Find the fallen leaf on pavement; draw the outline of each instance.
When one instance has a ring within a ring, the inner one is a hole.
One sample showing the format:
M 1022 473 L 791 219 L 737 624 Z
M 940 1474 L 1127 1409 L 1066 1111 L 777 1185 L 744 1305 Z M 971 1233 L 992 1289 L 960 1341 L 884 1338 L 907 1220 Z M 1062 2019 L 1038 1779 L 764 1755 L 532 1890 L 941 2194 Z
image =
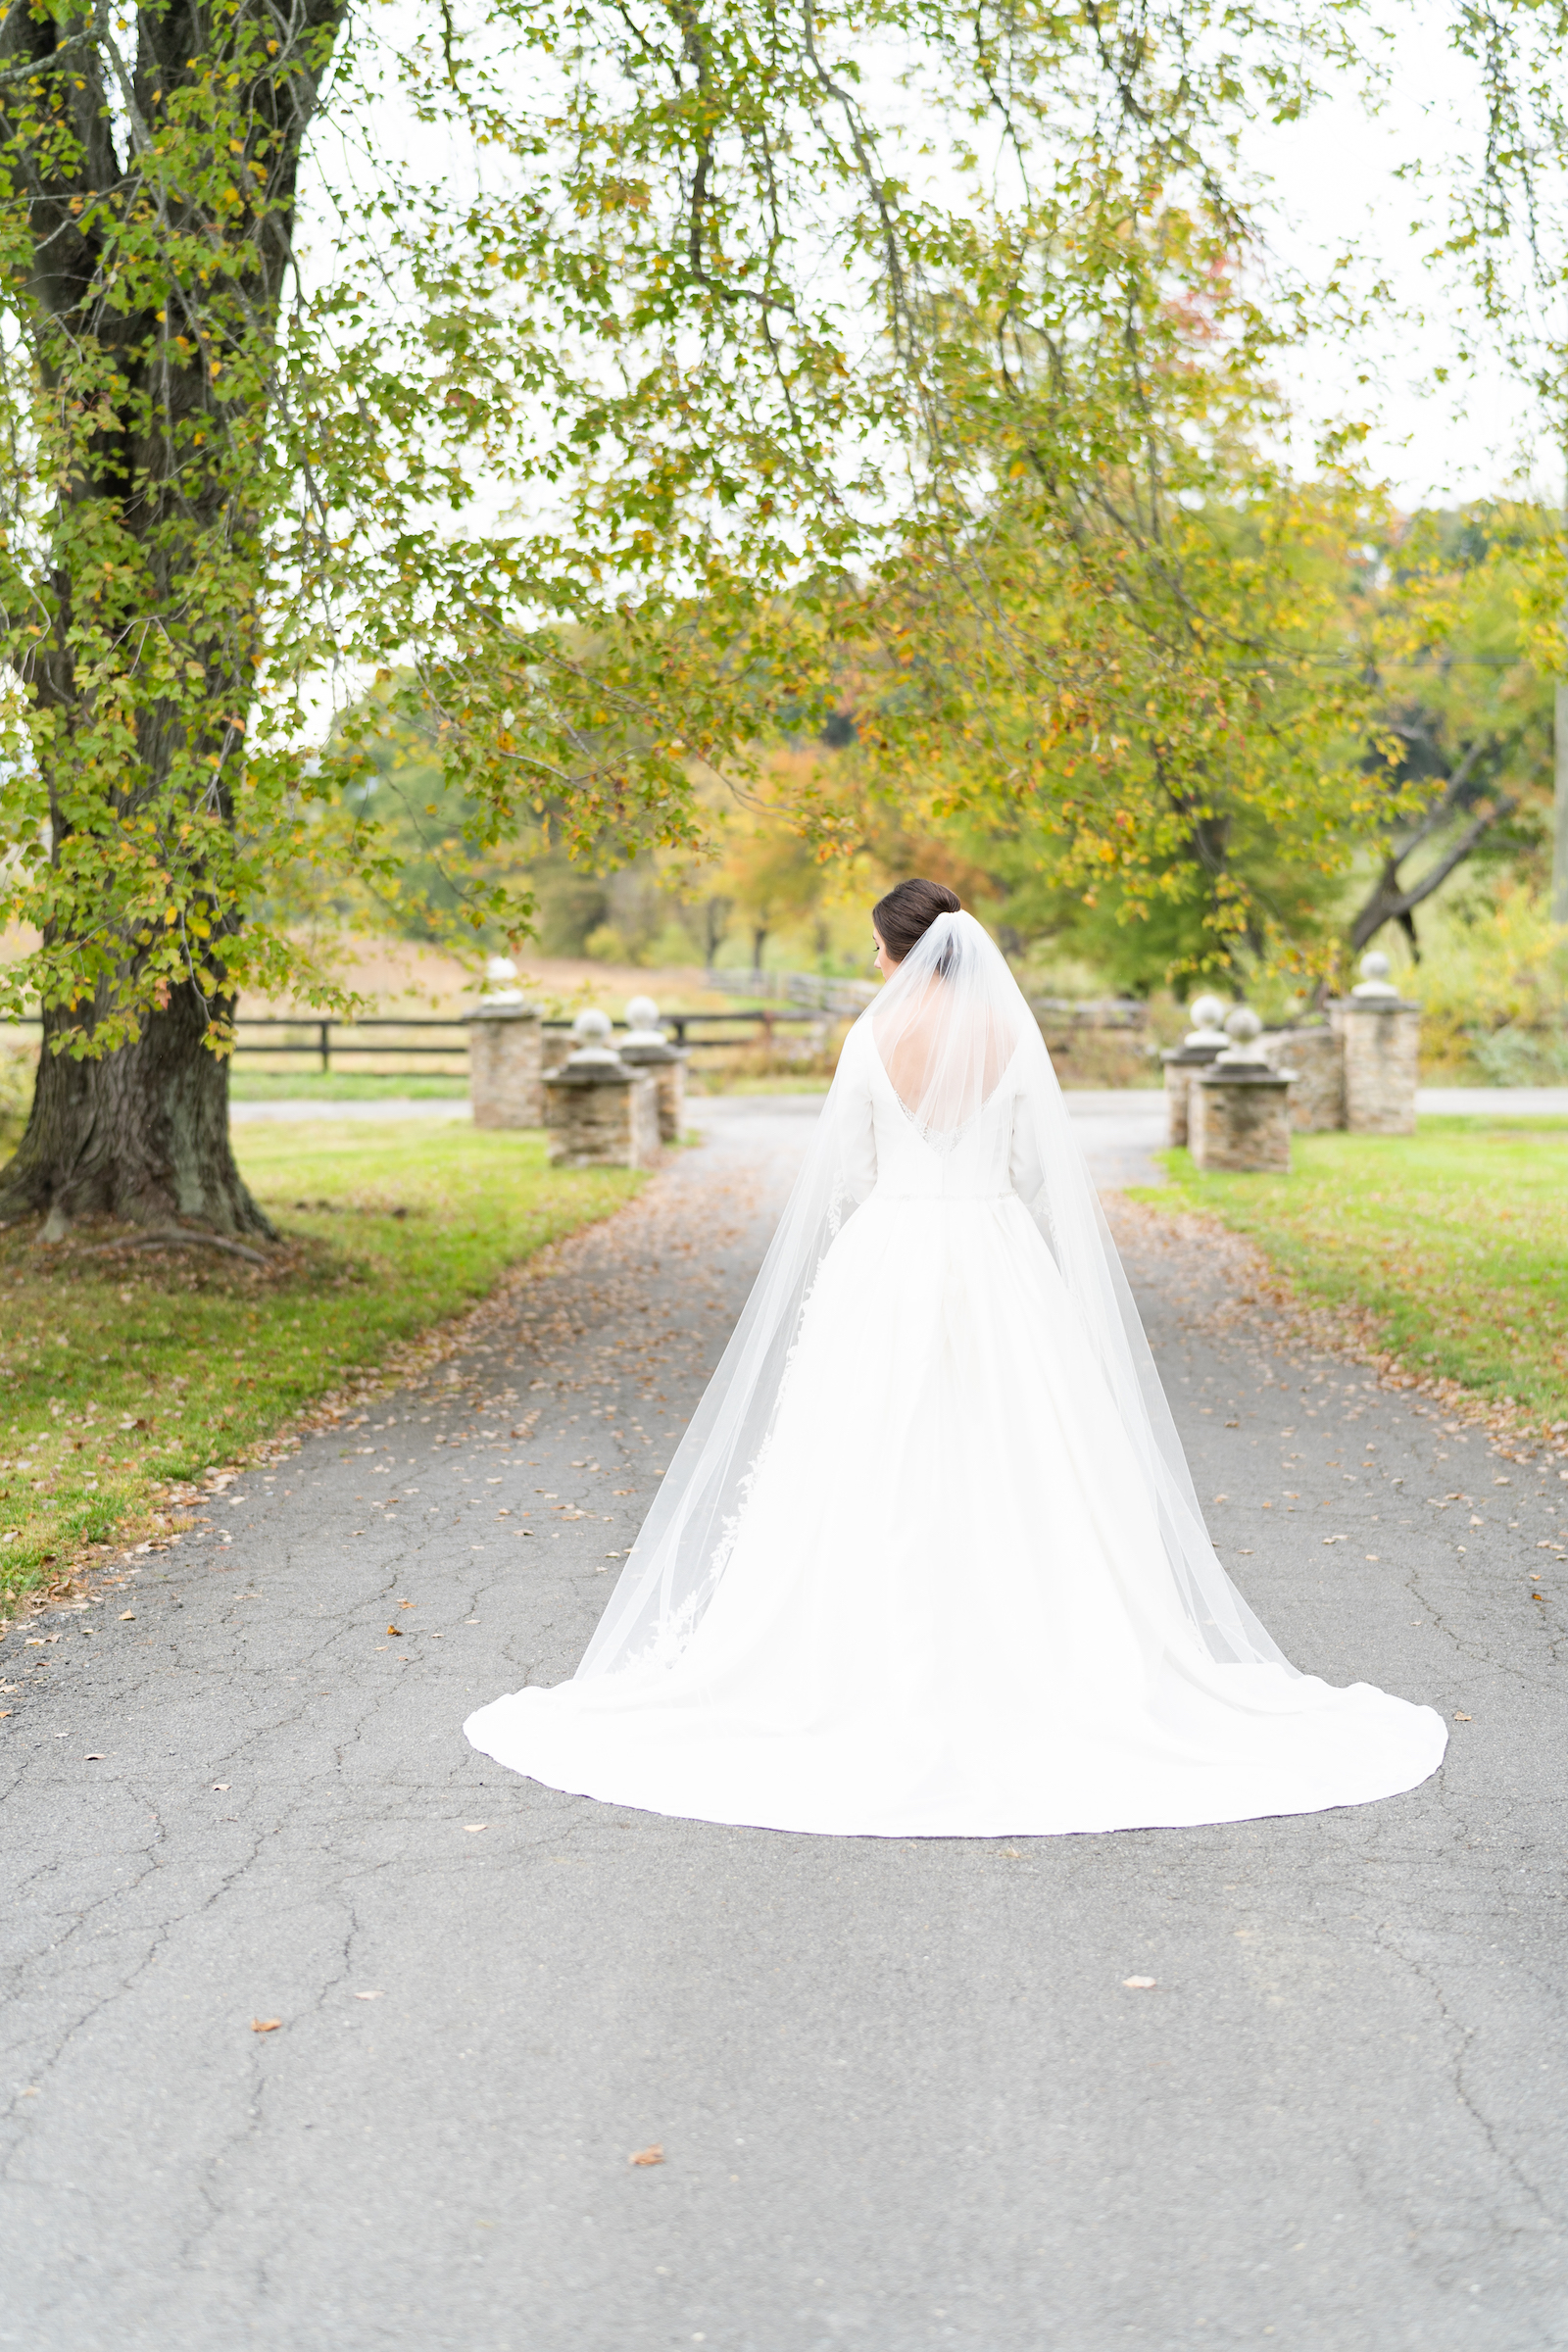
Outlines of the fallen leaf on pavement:
M 1456 1722 L 1469 1722 L 1474 1719 L 1470 1714 L 1462 1712 L 1456 1712 L 1453 1718 Z
M 254 2019 L 250 2022 L 253 2033 L 264 2034 L 279 2030 L 282 2023 L 281 2019 Z
M 665 2160 L 662 2144 L 656 2143 L 646 2149 L 633 2153 L 628 2160 L 631 2165 L 637 2167 L 647 2167 L 664 2164 Z
M 134 1621 L 135 1613 L 133 1610 L 127 1610 L 120 1613 L 119 1618 L 119 1622 Z
M 213 1792 L 228 1792 L 231 1786 L 230 1784 L 213 1784 Z
M 1125 1988 L 1136 1989 L 1151 1989 L 1155 1987 L 1158 1981 L 1151 1977 L 1135 1976 L 1122 1981 Z
M 399 1638 L 403 1638 L 401 1629 L 393 1623 L 389 1623 L 386 1629 L 387 1634 Z
M 353 1997 L 367 2001 L 370 2001 L 384 1996 L 381 1990 L 361 1990 L 355 1992 Z
M 488 1825 L 484 1823 L 477 1824 L 466 1825 L 466 1829 L 468 1834 L 476 1834 L 486 1829 Z
M 100 1751 L 94 1751 L 87 1754 L 84 1758 L 85 1761 L 107 1760 L 106 1754 Z

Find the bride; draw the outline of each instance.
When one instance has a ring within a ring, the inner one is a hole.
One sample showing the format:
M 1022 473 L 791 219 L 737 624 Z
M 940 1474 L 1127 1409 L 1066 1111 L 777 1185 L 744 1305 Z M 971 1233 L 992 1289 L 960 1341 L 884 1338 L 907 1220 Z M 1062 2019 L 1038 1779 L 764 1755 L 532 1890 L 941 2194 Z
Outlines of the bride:
M 1340 1690 L 1291 1667 L 1226 1576 L 1209 1542 L 1169 1408 L 1038 1029 L 1002 955 L 950 890 L 915 879 L 892 890 L 872 915 L 885 986 L 851 1032 L 810 1149 L 744 1313 L 668 1472 L 574 1680 L 496 1699 L 465 1726 L 477 1749 L 550 1786 L 673 1816 L 826 1834 L 994 1837 L 1215 1823 L 1359 1803 L 1414 1788 L 1440 1764 L 1446 1735 L 1439 1715 L 1359 1683 Z

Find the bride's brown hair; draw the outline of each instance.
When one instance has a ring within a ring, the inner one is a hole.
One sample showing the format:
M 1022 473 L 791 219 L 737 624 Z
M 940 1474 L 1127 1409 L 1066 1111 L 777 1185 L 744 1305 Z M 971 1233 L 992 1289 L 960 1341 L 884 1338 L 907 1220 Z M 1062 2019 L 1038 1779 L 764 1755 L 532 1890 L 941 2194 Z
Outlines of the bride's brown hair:
M 872 909 L 872 922 L 886 950 L 896 962 L 902 962 L 934 921 L 942 914 L 961 912 L 961 903 L 956 893 L 945 885 L 921 878 L 912 878 L 897 884 Z

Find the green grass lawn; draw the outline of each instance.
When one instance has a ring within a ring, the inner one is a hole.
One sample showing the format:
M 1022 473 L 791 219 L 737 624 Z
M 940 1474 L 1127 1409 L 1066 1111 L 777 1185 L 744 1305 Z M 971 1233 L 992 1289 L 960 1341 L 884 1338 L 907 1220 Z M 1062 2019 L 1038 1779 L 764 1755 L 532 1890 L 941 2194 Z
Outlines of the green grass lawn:
M 641 1186 L 642 1177 L 622 1170 L 556 1171 L 547 1166 L 544 1137 L 445 1125 L 318 1123 L 238 1128 L 235 1148 L 248 1181 L 291 1245 L 283 1270 L 260 1270 L 209 1251 L 85 1253 L 97 1236 L 86 1228 L 54 1250 L 36 1246 L 33 1225 L 0 1233 L 0 1597 L 37 1584 L 148 1509 L 159 1482 L 190 1477 L 274 1431 L 324 1391 L 380 1363 L 383 1350 L 481 1299 L 505 1270 L 555 1238 L 611 1213 Z
M 1568 1418 L 1568 1120 L 1423 1119 L 1413 1139 L 1325 1134 L 1294 1137 L 1289 1176 L 1200 1174 L 1185 1151 L 1165 1154 L 1173 1183 L 1134 1196 L 1154 1208 L 1204 1210 L 1255 1242 L 1311 1297 L 1371 1310 L 1388 1347 L 1412 1371 L 1456 1381 L 1491 1398 L 1508 1397 L 1544 1422 Z

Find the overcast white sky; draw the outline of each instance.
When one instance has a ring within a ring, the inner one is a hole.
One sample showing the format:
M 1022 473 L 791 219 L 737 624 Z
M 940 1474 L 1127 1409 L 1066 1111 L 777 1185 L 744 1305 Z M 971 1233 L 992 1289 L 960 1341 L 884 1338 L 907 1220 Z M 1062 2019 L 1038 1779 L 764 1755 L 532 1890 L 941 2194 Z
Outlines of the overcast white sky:
M 1396 29 L 1385 107 L 1370 117 L 1358 89 L 1349 85 L 1295 125 L 1257 130 L 1247 144 L 1247 159 L 1277 196 L 1275 248 L 1289 270 L 1316 279 L 1349 247 L 1357 252 L 1364 280 L 1381 273 L 1394 283 L 1404 314 L 1353 346 L 1322 338 L 1280 371 L 1304 424 L 1348 417 L 1376 419 L 1368 454 L 1401 504 L 1451 503 L 1525 485 L 1554 503 L 1563 497 L 1563 461 L 1547 442 L 1534 394 L 1492 349 L 1468 369 L 1454 365 L 1463 343 L 1465 289 L 1458 270 L 1427 260 L 1442 239 L 1450 157 L 1479 153 L 1482 130 L 1474 66 L 1453 51 L 1448 37 L 1456 0 L 1368 0 L 1368 17 L 1382 5 Z M 1400 180 L 1398 168 L 1416 159 L 1424 169 L 1423 185 Z M 396 40 L 400 10 L 395 0 L 377 31 Z M 434 136 L 408 122 L 398 133 L 421 148 Z M 1296 455 L 1309 468 L 1312 434 L 1304 431 Z M 442 176 L 466 169 L 455 156 L 435 163 Z M 1444 363 L 1452 373 L 1446 386 L 1435 380 Z
M 1433 370 L 1462 348 L 1464 290 L 1449 267 L 1433 268 L 1426 259 L 1439 242 L 1446 161 L 1457 147 L 1473 155 L 1479 142 L 1473 69 L 1446 45 L 1449 10 L 1442 0 L 1420 0 L 1396 45 L 1393 91 L 1382 119 L 1372 120 L 1350 91 L 1295 126 L 1258 135 L 1250 159 L 1274 181 L 1283 217 L 1277 249 L 1292 268 L 1316 274 L 1347 242 L 1391 278 L 1407 313 L 1404 325 L 1353 350 L 1321 343 L 1293 388 L 1306 414 L 1378 416 L 1370 453 L 1402 504 L 1456 502 L 1516 486 L 1524 464 L 1539 494 L 1555 501 L 1562 496 L 1562 464 L 1545 440 L 1536 400 L 1494 351 L 1443 389 L 1433 383 Z M 1423 159 L 1429 184 L 1423 189 L 1400 182 L 1396 166 L 1413 156 Z M 1423 212 L 1427 226 L 1411 233 Z

